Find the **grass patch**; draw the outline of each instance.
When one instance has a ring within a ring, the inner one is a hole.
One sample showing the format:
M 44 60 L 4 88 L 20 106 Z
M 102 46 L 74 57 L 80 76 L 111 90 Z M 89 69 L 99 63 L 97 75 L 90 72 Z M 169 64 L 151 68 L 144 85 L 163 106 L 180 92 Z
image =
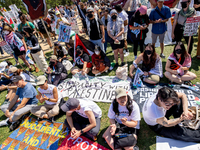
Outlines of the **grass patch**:
M 156 135 L 155 133 L 151 131 L 142 118 L 140 124 L 141 129 L 139 133 L 138 141 L 137 145 L 139 146 L 141 150 L 146 150 L 150 149 L 151 150 L 155 150 L 156 148 Z M 102 110 L 103 114 L 102 113 L 101 123 L 101 127 L 97 142 L 102 145 L 108 148 L 109 148 L 105 141 L 101 138 L 106 129 L 109 125 L 109 120 L 107 116 L 110 103 L 99 103 L 101 102 L 97 103 Z M 200 81 L 199 61 L 196 57 L 196 53 L 198 38 L 196 35 L 194 38 L 194 44 L 192 53 L 191 58 L 192 56 L 192 65 L 190 69 L 190 71 L 194 72 L 197 76 L 197 78 L 191 82 L 194 84 Z M 4 143 L 2 142 L 13 132 L 10 132 L 8 127 L 0 127 L 0 144 Z M 170 46 L 165 46 L 164 53 L 166 57 L 165 59 L 162 59 L 163 71 L 164 72 L 165 65 L 167 60 L 167 58 L 172 52 L 174 48 L 174 45 L 168 45 Z M 131 65 L 134 59 L 133 51 L 133 47 L 132 44 L 127 45 L 130 52 L 130 53 L 128 57 L 123 60 L 127 61 L 128 65 Z M 114 57 L 110 45 L 108 45 L 107 51 L 107 55 L 111 61 L 114 61 Z M 3 91 L 1 92 L 0 93 L 0 105 L 4 102 L 7 91 Z M 64 122 L 65 118 L 65 115 L 60 115 L 56 121 L 59 122 Z M 113 70 L 108 73 L 104 73 L 101 75 L 115 76 L 115 71 L 117 70 Z M 0 111 L 0 121 L 6 119 L 6 118 L 2 111 Z M 52 54 L 54 52 L 48 52 L 50 53 L 46 53 L 46 57 L 48 62 L 49 62 L 49 58 Z M 166 83 L 168 83 L 168 78 L 167 80 L 164 76 L 161 80 L 161 82 Z M 43 74 L 41 71 L 37 73 L 34 72 L 33 74 L 38 76 Z M 157 53 L 160 54 L 160 49 L 159 47 L 155 49 Z M 13 59 L 8 59 L 14 64 L 15 64 L 15 60 Z M 20 59 L 20 63 L 22 63 L 24 68 L 25 67 L 26 67 L 22 62 Z M 119 65 L 121 62 L 119 58 L 119 60 Z M 138 49 L 138 56 L 139 54 L 140 53 Z M 69 76 L 71 79 L 71 74 Z M 92 75 L 91 73 L 88 75 Z M 17 67 L 21 68 L 20 66 Z M 187 46 L 186 43 L 185 46 Z M 142 117 L 142 113 L 141 116 Z

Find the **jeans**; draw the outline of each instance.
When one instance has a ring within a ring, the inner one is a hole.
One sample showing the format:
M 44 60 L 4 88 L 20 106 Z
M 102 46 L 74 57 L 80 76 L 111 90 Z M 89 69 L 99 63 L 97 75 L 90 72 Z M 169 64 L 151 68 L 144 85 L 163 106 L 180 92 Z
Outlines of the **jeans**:
M 90 41 L 94 44 L 99 46 L 104 53 L 105 53 L 104 47 L 104 43 L 100 42 L 102 41 L 102 39 L 96 40 L 91 40 L 90 38 Z
M 51 84 L 55 85 L 56 86 L 59 84 L 60 80 L 63 80 L 67 78 L 67 74 L 63 73 L 59 74 L 55 74 L 57 75 L 52 74 L 48 74 L 48 83 Z M 53 82 L 52 80 L 52 76 L 56 76 L 53 78 Z

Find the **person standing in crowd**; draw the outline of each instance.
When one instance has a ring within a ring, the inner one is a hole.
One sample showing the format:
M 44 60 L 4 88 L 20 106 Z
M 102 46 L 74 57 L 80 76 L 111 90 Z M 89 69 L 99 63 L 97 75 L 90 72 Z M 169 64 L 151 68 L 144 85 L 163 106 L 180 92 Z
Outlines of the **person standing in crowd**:
M 152 43 L 154 46 L 155 48 L 155 44 L 157 40 L 157 37 L 159 37 L 160 43 L 161 52 L 160 56 L 161 58 L 165 58 L 165 55 L 163 54 L 164 50 L 164 42 L 165 32 L 167 31 L 167 27 L 166 23 L 171 16 L 171 12 L 168 6 L 163 5 L 164 0 L 158 0 L 156 8 L 154 8 L 151 12 L 149 16 L 150 22 L 150 23 L 154 24 L 152 26 Z
M 91 7 L 90 6 L 87 10 L 87 14 L 86 23 L 85 23 L 82 31 L 80 31 L 80 33 L 84 32 L 89 34 L 88 35 L 90 39 L 90 41 L 96 45 L 100 46 L 101 50 L 105 53 L 104 47 L 105 39 L 104 26 L 101 20 L 100 20 L 96 14 L 94 14 L 94 9 Z
M 45 73 L 48 75 L 48 83 L 51 84 L 55 85 L 56 86 L 58 85 L 60 81 L 66 79 L 68 75 L 67 71 L 65 67 L 62 63 L 58 61 L 56 56 L 54 55 L 52 55 L 50 59 L 49 65 L 50 64 Z
M 200 130 L 199 129 L 195 130 L 181 125 L 178 125 L 184 120 L 190 120 L 193 118 L 193 114 L 189 111 L 188 110 L 188 100 L 185 94 L 177 92 L 172 89 L 167 87 L 162 87 L 164 88 L 159 89 L 158 93 L 152 95 L 149 99 L 145 101 L 142 112 L 143 113 L 143 117 L 149 128 L 158 134 L 165 137 L 188 142 L 199 142 L 200 140 L 200 133 L 199 135 Z M 169 119 L 172 115 L 174 119 Z
M 83 135 L 88 138 L 94 140 L 94 141 L 97 140 L 97 134 L 99 133 L 101 121 L 102 112 L 98 105 L 94 102 L 89 100 L 78 99 L 74 98 L 69 98 L 67 102 L 61 106 L 61 108 L 65 113 L 66 111 L 66 118 L 64 122 L 63 129 L 63 131 L 66 127 L 71 130 L 70 135 L 73 139 L 76 139 L 82 135 Z
M 121 5 L 115 5 L 115 9 L 117 12 L 119 17 L 121 17 L 124 23 L 124 34 L 123 32 L 124 36 L 123 34 L 124 40 L 124 48 L 125 46 L 124 55 L 125 53 L 129 53 L 129 52 L 127 48 L 127 42 L 128 28 L 128 14 L 123 10 Z
M 79 4 L 80 8 L 85 16 L 86 16 L 86 8 L 84 6 L 83 2 L 79 2 Z
M 59 11 L 57 12 L 56 13 L 56 17 L 58 18 L 56 24 L 56 29 L 59 29 L 59 25 L 62 24 L 66 25 L 71 26 L 71 25 L 65 17 L 62 17 L 61 13 Z
M 185 29 L 185 25 L 187 18 L 194 16 L 196 13 L 195 9 L 190 7 L 190 5 L 189 7 L 191 1 L 189 0 L 182 0 L 181 4 L 182 8 L 180 11 L 175 14 L 174 18 L 174 22 L 172 28 L 172 39 L 177 42 L 181 41 L 182 37 L 184 37 L 185 40 L 188 45 L 189 40 L 189 36 L 183 36 L 184 30 Z M 189 47 L 188 53 L 191 54 L 193 47 L 193 36 L 191 36 L 191 39 Z
M 55 85 L 49 84 L 47 83 L 47 79 L 44 75 L 40 75 L 42 76 L 37 77 L 36 81 L 36 85 L 39 86 L 38 90 L 39 94 L 35 96 L 39 101 L 41 103 L 46 102 L 42 105 L 33 107 L 31 110 L 31 113 L 41 119 L 47 119 L 52 122 L 54 122 L 54 116 L 58 115 L 59 113 L 59 104 L 61 100 L 61 93 L 60 93 Z
M 137 103 L 131 99 L 131 98 L 123 88 L 119 88 L 115 90 L 115 98 L 111 104 L 108 113 L 109 120 L 111 125 L 109 126 L 103 135 L 103 137 L 111 148 L 114 149 L 120 149 L 131 150 L 135 149 L 135 144 L 136 146 L 137 140 L 138 132 L 140 128 L 140 120 L 141 120 L 139 107 Z M 124 136 L 122 135 L 128 135 L 126 136 L 120 139 L 120 136 Z
M 109 14 L 109 12 L 107 8 L 105 8 L 102 12 L 102 16 L 101 20 L 104 26 L 105 36 L 105 38 L 104 49 L 106 53 L 107 48 L 108 38 L 109 38 L 107 30 L 107 26 L 108 22 L 111 18 Z
M 130 66 L 130 71 L 129 73 L 131 77 L 135 76 L 133 75 L 134 69 L 138 67 L 138 64 L 142 62 L 142 66 L 141 69 L 144 73 L 143 77 L 143 81 L 150 84 L 155 84 L 159 83 L 161 77 L 163 77 L 163 73 L 162 64 L 161 58 L 159 56 L 155 51 L 155 49 L 153 45 L 149 44 L 146 47 L 144 52 L 139 55 L 137 59 L 133 61 L 133 65 Z
M 191 66 L 191 58 L 190 54 L 188 54 L 183 43 L 181 42 L 179 42 L 175 45 L 173 53 L 169 55 L 165 68 L 166 72 L 164 73 L 167 78 L 172 82 L 179 83 L 177 84 L 181 84 L 183 83 L 188 85 L 192 85 L 192 83 L 190 81 L 196 78 L 197 76 L 193 73 L 189 71 L 188 71 Z
M 133 42 L 133 53 L 134 51 L 135 61 L 137 57 L 138 42 L 140 45 L 140 52 L 142 53 L 144 49 L 144 40 L 145 42 L 146 35 L 148 31 L 148 26 L 150 22 L 149 23 L 149 18 L 147 14 L 147 7 L 143 5 L 139 8 L 138 8 L 131 18 L 130 23 L 130 28 L 132 31 L 131 35 Z
M 197 51 L 196 55 L 199 60 L 200 58 L 200 34 L 198 34 L 198 38 Z M 194 7 L 196 11 L 200 11 L 200 1 L 198 0 L 194 0 Z M 200 28 L 199 26 L 198 33 L 200 33 Z
M 107 57 L 105 53 L 102 52 L 99 46 L 97 46 L 94 51 L 95 52 L 92 56 L 92 65 L 93 63 L 92 73 L 96 75 L 95 76 L 99 75 L 104 72 L 107 72 L 111 65 L 110 66 L 110 61 L 108 57 Z
M 29 83 L 25 82 L 21 76 L 17 76 L 13 77 L 12 81 L 18 87 L 17 90 L 15 97 L 11 100 L 11 102 L 6 105 L 1 106 L 1 110 L 4 112 L 6 117 L 8 117 L 5 121 L 0 123 L 1 127 L 3 124 L 4 126 L 7 125 L 11 124 L 11 126 L 9 127 L 11 131 L 15 130 L 20 124 L 22 121 L 22 116 L 30 112 L 31 108 L 37 105 L 38 101 L 36 97 L 37 93 L 36 89 Z
M 28 48 L 30 51 L 36 63 L 40 69 L 41 71 L 45 72 L 48 67 L 48 65 L 46 61 L 42 50 L 38 42 L 38 40 L 33 33 L 33 31 L 30 27 L 26 26 L 23 27 L 23 33 L 24 31 L 26 38 L 27 36 L 27 42 Z
M 54 45 L 54 55 L 56 55 L 56 58 L 57 56 L 59 62 L 63 62 L 62 61 L 67 59 L 67 55 L 68 53 L 66 49 L 57 42 L 55 42 Z
M 107 30 L 109 37 L 110 35 L 111 41 L 111 45 L 112 49 L 114 52 L 114 56 L 116 63 L 114 67 L 118 68 L 118 53 L 120 54 L 121 62 L 121 66 L 123 66 L 125 65 L 124 60 L 123 48 L 124 46 L 124 22 L 119 16 L 118 18 L 118 14 L 116 10 L 114 8 L 110 13 L 111 18 L 107 25 Z

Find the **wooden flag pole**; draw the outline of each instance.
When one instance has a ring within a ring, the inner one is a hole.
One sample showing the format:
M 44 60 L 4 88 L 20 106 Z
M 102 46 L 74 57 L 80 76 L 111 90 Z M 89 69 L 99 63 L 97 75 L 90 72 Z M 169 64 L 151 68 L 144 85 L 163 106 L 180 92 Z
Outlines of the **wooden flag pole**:
M 188 44 L 187 48 L 187 52 L 189 52 L 189 49 L 191 41 L 191 36 L 189 36 Z

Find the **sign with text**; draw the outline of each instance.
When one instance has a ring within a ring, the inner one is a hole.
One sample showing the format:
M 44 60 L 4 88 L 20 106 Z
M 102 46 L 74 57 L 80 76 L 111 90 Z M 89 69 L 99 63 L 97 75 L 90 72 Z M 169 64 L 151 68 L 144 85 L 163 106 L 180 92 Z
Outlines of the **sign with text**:
M 184 32 L 184 36 L 192 36 L 197 34 L 198 26 L 199 26 L 200 16 L 197 16 L 193 17 L 187 18 L 185 25 Z
M 78 73 L 71 78 L 73 79 L 67 79 L 60 84 L 59 83 L 58 89 L 62 94 L 63 97 L 76 98 L 81 98 L 90 100 L 98 102 L 112 102 L 115 98 L 115 90 L 118 88 L 124 88 L 127 92 L 128 95 L 132 98 L 134 97 L 130 88 L 130 81 L 128 80 L 121 80 L 114 76 L 104 76 L 96 77 L 88 76 L 83 76 L 79 73 Z
M 69 26 L 63 25 L 61 24 L 59 28 L 59 34 L 58 41 L 63 42 L 69 42 L 71 30 L 71 27 Z
M 78 137 L 77 139 L 74 139 L 70 137 L 70 134 L 69 134 L 62 143 L 60 147 L 59 146 L 58 150 L 108 150 L 108 149 L 99 144 L 92 141 L 83 136 Z
M 1 43 L 0 41 L 0 48 L 1 46 L 3 50 L 8 54 L 12 54 L 13 52 L 13 51 L 9 45 L 8 45 L 6 41 L 2 41 Z

